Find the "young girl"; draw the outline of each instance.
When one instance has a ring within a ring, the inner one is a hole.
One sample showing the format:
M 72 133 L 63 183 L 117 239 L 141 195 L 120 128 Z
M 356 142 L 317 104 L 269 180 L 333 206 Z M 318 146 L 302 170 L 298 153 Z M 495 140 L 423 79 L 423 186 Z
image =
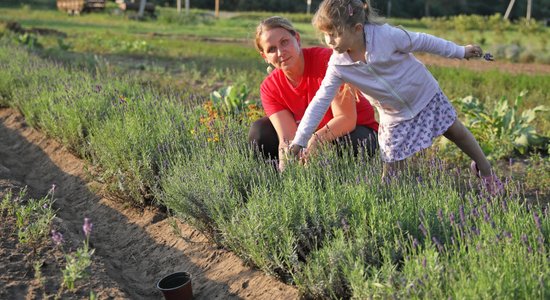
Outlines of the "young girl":
M 379 135 L 380 152 L 384 163 L 383 178 L 401 169 L 405 159 L 430 146 L 434 137 L 443 135 L 454 143 L 473 160 L 471 167 L 489 193 L 495 195 L 503 192 L 503 185 L 493 173 L 490 164 L 472 134 L 457 118 L 456 112 L 434 78 L 424 65 L 413 56 L 412 52 L 419 51 L 432 53 L 451 58 L 464 58 L 481 57 L 482 49 L 475 45 L 459 46 L 451 42 L 427 34 L 412 32 L 385 24 L 370 6 L 370 0 L 323 0 L 312 21 L 314 27 L 323 33 L 325 41 L 333 50 L 326 73 L 321 86 L 306 111 L 291 145 L 291 153 L 297 156 L 306 145 L 342 83 L 349 83 L 358 88 L 378 111 L 380 116 Z

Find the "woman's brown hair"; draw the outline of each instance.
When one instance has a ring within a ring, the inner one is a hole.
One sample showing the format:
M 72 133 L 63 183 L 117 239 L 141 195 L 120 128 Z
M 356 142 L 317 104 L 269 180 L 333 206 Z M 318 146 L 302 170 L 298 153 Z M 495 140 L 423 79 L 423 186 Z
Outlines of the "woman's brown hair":
M 288 19 L 278 16 L 274 16 L 263 20 L 259 24 L 256 29 L 255 42 L 256 49 L 261 52 L 265 51 L 263 50 L 260 44 L 260 39 L 263 32 L 269 30 L 277 28 L 282 28 L 288 31 L 294 36 L 296 36 L 296 30 L 292 24 Z

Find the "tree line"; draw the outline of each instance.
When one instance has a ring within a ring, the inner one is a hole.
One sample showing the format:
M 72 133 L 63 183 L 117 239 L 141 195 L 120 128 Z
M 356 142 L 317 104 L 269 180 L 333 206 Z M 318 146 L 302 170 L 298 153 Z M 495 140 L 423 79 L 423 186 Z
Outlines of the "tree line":
M 371 0 L 372 6 L 378 9 L 381 14 L 387 17 L 410 18 L 435 17 L 456 15 L 463 14 L 492 15 L 498 13 L 504 14 L 509 4 L 510 0 Z M 307 10 L 307 0 L 219 0 L 220 10 L 229 11 L 260 11 L 283 12 L 301 12 L 305 13 Z M 532 4 L 532 9 L 531 16 L 536 19 L 541 20 L 550 18 L 550 0 L 535 0 Z M 509 18 L 518 18 L 526 16 L 527 6 L 527 0 L 516 0 Z M 190 0 L 190 8 L 214 9 L 215 0 Z M 147 0 L 162 5 L 175 6 L 177 0 Z M 321 0 L 311 0 L 311 11 L 315 12 Z

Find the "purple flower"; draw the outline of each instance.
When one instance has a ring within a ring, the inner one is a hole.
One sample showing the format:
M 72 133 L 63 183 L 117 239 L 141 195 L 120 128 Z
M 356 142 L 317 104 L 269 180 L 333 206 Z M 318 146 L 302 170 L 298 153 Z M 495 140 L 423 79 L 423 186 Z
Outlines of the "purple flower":
M 508 207 L 507 208 L 507 203 L 506 199 L 503 199 L 501 203 L 503 211 L 506 212 Z
M 537 236 L 537 241 L 539 245 L 539 252 L 542 253 L 543 253 L 544 249 L 544 238 L 540 233 L 538 237 Z
M 535 223 L 536 226 L 539 231 L 543 230 L 542 229 L 542 228 L 539 216 L 538 215 L 534 210 L 533 212 L 533 216 Z
M 350 228 L 350 226 L 345 217 L 342 217 L 341 222 L 342 227 L 344 231 L 344 232 L 348 232 Z
M 49 188 L 48 194 L 53 194 L 55 192 L 56 186 L 55 184 L 52 184 L 50 190 Z
M 453 212 L 452 211 L 449 215 L 450 224 L 453 225 L 455 225 L 455 217 Z
M 470 195 L 468 195 L 468 199 L 471 206 L 474 206 L 474 201 L 472 196 Z
M 443 246 L 435 236 L 431 238 L 433 239 L 432 240 L 437 247 L 439 251 L 439 252 L 443 252 Z
M 413 248 L 415 249 L 419 247 L 419 243 L 417 239 L 415 238 L 414 237 L 412 244 Z
M 463 226 L 467 225 L 466 224 L 466 219 L 464 210 L 464 206 L 462 205 L 460 205 L 459 210 L 459 215 L 462 227 Z
M 418 227 L 421 231 L 425 238 L 426 236 L 427 238 L 428 233 L 427 235 L 427 231 L 423 224 L 424 223 L 420 223 L 420 225 Z
M 443 214 L 442 209 L 438 209 L 437 214 L 437 216 L 440 222 L 444 221 L 443 220 Z
M 474 207 L 471 212 L 471 213 L 474 218 L 478 218 L 479 216 L 479 214 L 477 208 L 478 207 Z
M 528 243 L 528 238 L 526 234 L 522 234 L 521 237 L 521 241 L 525 244 L 527 245 Z
M 90 218 L 86 218 L 84 219 L 83 230 L 86 237 L 89 237 L 92 231 L 93 225 Z
M 55 230 L 51 230 L 51 233 L 52 239 L 57 246 L 61 245 L 64 242 L 63 235 L 59 232 Z
M 482 210 L 484 217 L 485 222 L 489 223 L 491 220 L 490 216 L 488 212 L 486 204 L 483 204 L 482 209 Z
M 507 239 L 511 239 L 512 237 L 512 233 L 509 232 L 505 230 L 503 232 L 504 237 L 509 238 Z

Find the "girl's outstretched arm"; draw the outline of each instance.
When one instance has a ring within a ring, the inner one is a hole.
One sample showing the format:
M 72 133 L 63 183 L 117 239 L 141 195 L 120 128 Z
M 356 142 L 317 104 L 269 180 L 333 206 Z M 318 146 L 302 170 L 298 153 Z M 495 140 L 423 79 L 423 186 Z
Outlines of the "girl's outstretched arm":
M 300 146 L 302 148 L 306 147 L 309 140 L 325 114 L 343 82 L 335 73 L 331 66 L 329 66 L 321 85 L 312 101 L 308 106 L 304 115 L 298 127 L 295 138 L 292 142 L 291 146 L 296 145 Z
M 453 42 L 425 33 L 408 31 L 401 27 L 392 27 L 390 30 L 390 38 L 394 45 L 396 51 L 405 53 L 418 52 L 425 52 L 439 55 L 444 57 L 461 59 L 465 57 L 465 47 L 457 45 Z

